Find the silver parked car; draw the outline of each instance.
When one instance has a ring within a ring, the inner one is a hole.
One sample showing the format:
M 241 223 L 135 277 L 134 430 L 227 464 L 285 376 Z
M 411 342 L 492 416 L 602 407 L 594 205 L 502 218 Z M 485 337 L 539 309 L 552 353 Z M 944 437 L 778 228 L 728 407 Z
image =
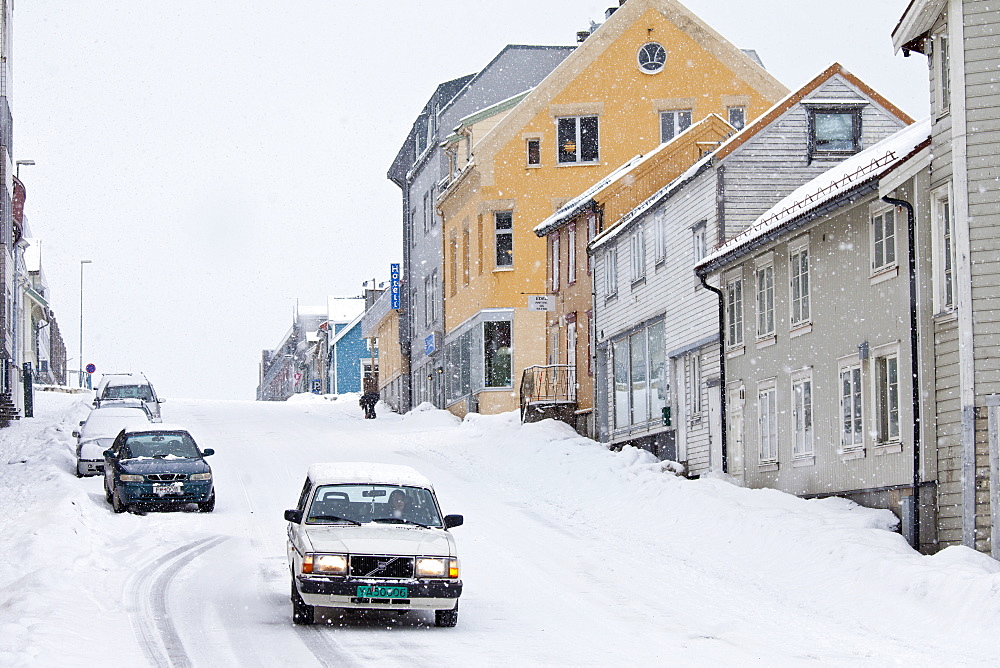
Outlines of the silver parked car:
M 161 422 L 161 416 L 160 405 L 165 401 L 158 397 L 152 385 L 142 373 L 122 373 L 120 374 L 105 374 L 102 378 L 97 389 L 94 402 L 94 407 L 101 407 L 108 401 L 116 401 L 126 399 L 134 399 L 141 400 L 148 410 L 153 422 Z
M 85 421 L 81 421 L 79 430 L 72 432 L 77 439 L 77 477 L 100 475 L 103 471 L 104 453 L 123 429 L 132 426 L 150 425 L 149 413 L 141 402 L 135 402 L 139 405 L 129 406 L 108 406 L 92 410 Z

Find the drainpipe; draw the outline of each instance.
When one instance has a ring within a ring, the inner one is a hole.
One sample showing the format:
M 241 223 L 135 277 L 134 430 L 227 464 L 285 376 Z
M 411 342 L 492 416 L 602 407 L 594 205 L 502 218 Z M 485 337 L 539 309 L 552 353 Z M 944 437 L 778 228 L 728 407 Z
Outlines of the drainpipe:
M 920 444 L 921 424 L 918 349 L 917 294 L 915 236 L 915 216 L 913 206 L 907 201 L 886 196 L 881 199 L 892 205 L 904 208 L 907 212 L 907 231 L 909 287 L 910 343 L 910 358 L 913 411 L 913 461 L 912 490 L 913 506 L 911 516 L 911 528 L 915 549 L 920 550 L 920 509 L 919 496 L 920 474 Z
M 707 289 L 717 295 L 718 301 L 719 344 L 720 364 L 720 391 L 721 447 L 723 472 L 728 474 L 727 430 L 727 396 L 725 362 L 725 304 L 723 291 L 711 286 L 707 283 L 705 275 L 699 274 L 700 283 Z

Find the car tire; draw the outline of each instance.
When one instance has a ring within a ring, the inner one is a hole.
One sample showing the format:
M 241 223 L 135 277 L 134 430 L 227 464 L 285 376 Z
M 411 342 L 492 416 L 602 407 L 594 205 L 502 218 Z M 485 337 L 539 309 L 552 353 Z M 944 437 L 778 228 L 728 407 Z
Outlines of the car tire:
M 206 513 L 213 512 L 215 508 L 216 500 L 216 494 L 213 490 L 208 500 L 204 502 L 198 503 L 198 508 L 199 512 Z
M 440 627 L 454 627 L 457 625 L 458 617 L 458 605 L 457 601 L 453 610 L 435 610 L 435 626 Z
M 126 505 L 121 501 L 120 495 L 116 487 L 112 493 L 112 497 L 111 502 L 113 511 L 118 514 L 126 512 L 128 509 Z
M 314 623 L 315 615 L 315 607 L 305 603 L 298 591 L 293 578 L 291 585 L 291 598 L 293 609 L 293 622 L 298 625 L 310 625 Z

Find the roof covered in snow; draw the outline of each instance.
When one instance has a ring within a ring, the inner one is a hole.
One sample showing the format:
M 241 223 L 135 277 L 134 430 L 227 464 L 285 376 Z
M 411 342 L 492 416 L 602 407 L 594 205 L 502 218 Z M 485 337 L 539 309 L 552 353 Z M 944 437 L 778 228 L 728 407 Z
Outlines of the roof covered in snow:
M 327 317 L 330 322 L 339 323 L 347 323 L 352 321 L 361 315 L 365 309 L 365 301 L 363 297 L 343 297 L 329 296 L 327 303 Z
M 315 463 L 308 467 L 308 477 L 315 484 L 389 484 L 432 488 L 431 482 L 424 476 L 414 469 L 408 466 L 365 462 L 338 462 L 334 463 Z
M 778 230 L 789 222 L 798 219 L 828 202 L 860 185 L 883 177 L 922 149 L 930 141 L 930 119 L 926 118 L 903 129 L 895 134 L 847 159 L 798 188 L 765 212 L 743 232 L 721 246 L 698 263 L 696 270 L 699 274 L 705 274 L 725 263 L 727 257 L 755 247 L 755 242 Z

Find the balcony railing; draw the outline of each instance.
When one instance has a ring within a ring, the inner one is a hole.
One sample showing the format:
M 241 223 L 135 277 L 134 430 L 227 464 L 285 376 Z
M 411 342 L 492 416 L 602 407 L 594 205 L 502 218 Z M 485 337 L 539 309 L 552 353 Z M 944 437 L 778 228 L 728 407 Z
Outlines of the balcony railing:
M 522 375 L 520 394 L 520 399 L 522 418 L 528 406 L 543 404 L 547 405 L 560 404 L 572 404 L 576 402 L 576 388 L 575 367 L 571 365 L 537 365 L 526 368 Z

